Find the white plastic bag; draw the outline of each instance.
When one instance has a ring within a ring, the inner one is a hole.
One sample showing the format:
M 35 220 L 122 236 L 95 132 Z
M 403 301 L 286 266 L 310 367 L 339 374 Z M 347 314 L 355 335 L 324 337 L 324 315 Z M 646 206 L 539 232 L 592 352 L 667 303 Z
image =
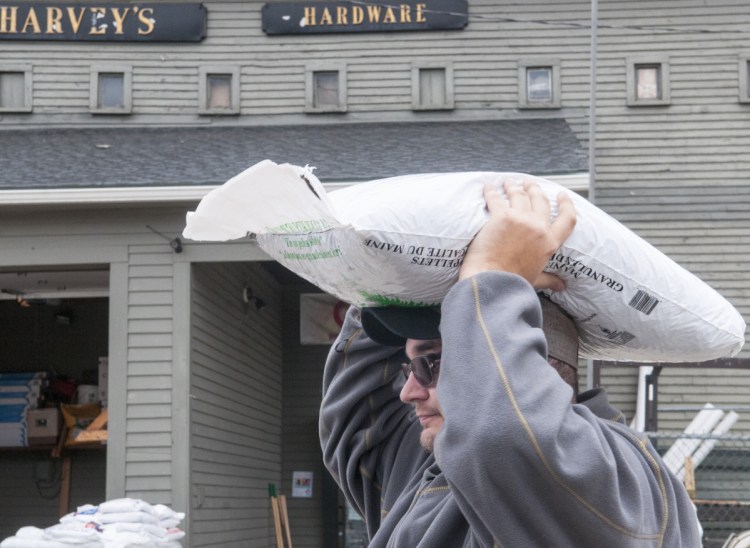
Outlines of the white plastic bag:
M 256 233 L 259 245 L 274 259 L 330 294 L 358 306 L 439 304 L 456 279 L 466 248 L 488 217 L 482 191 L 487 180 L 501 188 L 503 180 L 536 180 L 552 202 L 552 218 L 556 217 L 556 195 L 565 188 L 545 179 L 517 173 L 478 172 L 408 175 L 359 184 L 327 193 L 310 169 L 266 160 L 246 170 L 204 197 L 195 212 L 188 213 L 184 237 L 196 240 L 230 240 Z M 713 289 L 585 199 L 569 191 L 576 207 L 577 225 L 570 237 L 551 258 L 546 270 L 565 279 L 567 290 L 549 296 L 575 319 L 579 334 L 581 358 L 634 361 L 702 361 L 737 354 L 744 343 L 745 323 L 739 313 Z

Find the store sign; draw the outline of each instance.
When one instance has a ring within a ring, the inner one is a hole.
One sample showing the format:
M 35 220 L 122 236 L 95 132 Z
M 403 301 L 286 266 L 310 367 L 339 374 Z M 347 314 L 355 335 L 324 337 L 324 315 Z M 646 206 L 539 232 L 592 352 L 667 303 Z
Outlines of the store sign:
M 200 41 L 206 36 L 207 9 L 201 4 L 109 4 L 89 3 L 85 4 L 71 3 L 4 3 L 0 0 L 0 40 L 75 41 L 134 41 L 193 42 Z
M 374 0 L 316 2 L 266 3 L 262 10 L 263 31 L 268 35 L 291 34 L 339 33 L 398 31 L 462 29 L 468 24 L 468 5 L 466 0 L 412 0 L 388 2 Z

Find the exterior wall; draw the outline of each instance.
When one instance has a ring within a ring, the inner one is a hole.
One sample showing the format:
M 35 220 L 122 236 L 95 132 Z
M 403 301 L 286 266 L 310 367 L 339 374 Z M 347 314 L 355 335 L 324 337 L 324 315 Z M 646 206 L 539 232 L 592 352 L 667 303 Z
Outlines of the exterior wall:
M 599 18 L 597 98 L 596 203 L 687 269 L 699 276 L 732 302 L 747 320 L 750 316 L 750 292 L 745 258 L 750 254 L 750 220 L 746 212 L 750 196 L 749 166 L 750 135 L 746 130 L 750 117 L 750 105 L 739 102 L 740 71 L 738 67 L 740 56 L 750 52 L 750 40 L 744 31 L 750 23 L 750 10 L 744 1 L 714 0 L 705 4 L 685 0 L 665 6 L 659 3 L 599 1 Z M 702 370 L 678 368 L 663 372 L 659 384 L 660 406 L 699 406 L 704 403 L 744 405 L 750 378 L 750 370 Z M 671 102 L 663 106 L 627 106 L 627 59 L 645 55 L 661 56 L 669 61 Z M 605 384 L 628 382 L 635 387 L 637 369 L 606 368 L 602 375 Z M 659 418 L 660 428 L 681 430 L 692 414 L 664 413 Z M 742 416 L 732 432 L 750 430 L 750 417 Z M 654 32 L 640 30 L 641 25 L 671 29 Z M 748 357 L 750 350 L 747 346 L 739 356 Z
M 191 497 L 190 542 L 192 546 L 271 546 L 275 536 L 268 494 L 269 482 L 281 487 L 282 362 L 281 349 L 281 293 L 279 284 L 259 265 L 250 263 L 222 264 L 203 264 L 193 267 L 192 334 L 190 385 L 190 481 Z M 260 311 L 242 301 L 243 289 L 250 285 L 254 295 L 261 296 L 267 305 Z
M 111 269 L 109 326 L 110 388 L 110 436 L 106 458 L 84 464 L 86 470 L 106 471 L 108 485 L 94 485 L 75 461 L 71 506 L 124 496 L 166 504 L 188 513 L 189 540 L 199 547 L 220 540 L 229 546 L 238 539 L 260 539 L 258 544 L 271 545 L 274 531 L 266 489 L 271 482 L 289 497 L 289 511 L 296 545 L 322 546 L 321 466 L 316 423 L 325 347 L 299 347 L 297 335 L 285 334 L 290 372 L 283 373 L 290 386 L 282 401 L 282 318 L 281 285 L 256 262 L 266 256 L 251 244 L 186 244 L 181 254 L 175 254 L 165 239 L 146 227 L 150 226 L 167 235 L 180 234 L 187 206 L 174 208 L 66 210 L 62 211 L 4 211 L 0 221 L 0 267 L 7 269 L 107 266 Z M 7 497 L 14 511 L 2 512 L 2 534 L 8 536 L 22 525 L 45 526 L 56 522 L 58 501 L 42 503 L 28 496 L 34 489 L 16 481 L 5 484 L 9 495 L 17 489 L 20 498 Z M 313 470 L 317 481 L 314 499 L 291 499 L 291 472 L 298 469 Z M 256 318 L 237 308 L 246 282 L 268 303 Z M 34 459 L 26 458 L 7 467 L 14 477 L 31 477 Z M 298 310 L 284 311 L 285 330 L 298 325 Z M 249 527 L 232 538 L 227 522 Z M 191 386 L 188 381 L 190 359 L 194 359 Z M 289 420 L 282 437 L 282 415 Z M 194 280 L 190 280 L 191 264 L 196 263 Z M 298 303 L 294 295 L 283 302 Z M 26 499 L 28 512 L 20 512 Z M 226 327 L 241 323 L 240 330 Z M 219 324 L 223 329 L 204 330 Z M 219 348 L 232 348 L 228 355 Z
M 173 437 L 179 434 L 172 432 L 173 404 L 171 390 L 173 379 L 173 323 L 174 311 L 172 250 L 162 242 L 149 245 L 128 245 L 127 365 L 125 493 L 138 493 L 137 497 L 151 502 L 164 501 L 173 504 L 171 468 L 173 457 Z
M 337 123 L 349 121 L 368 121 L 527 117 L 566 117 L 581 138 L 585 137 L 589 82 L 589 33 L 579 22 L 589 21 L 589 2 L 557 1 L 540 4 L 473 1 L 469 4 L 470 23 L 463 31 L 393 32 L 268 36 L 261 29 L 261 11 L 265 1 L 207 1 L 203 2 L 208 12 L 207 36 L 202 42 L 175 44 L 111 42 L 0 41 L 4 64 L 32 64 L 33 80 L 33 111 L 28 114 L 3 114 L 2 126 L 64 125 L 263 124 Z M 519 110 L 518 61 L 559 60 L 563 109 Z M 346 68 L 347 108 L 346 114 L 305 114 L 305 69 L 315 63 L 333 63 Z M 91 66 L 130 66 L 132 70 L 132 113 L 123 116 L 89 113 Z M 455 109 L 435 112 L 412 110 L 412 65 L 431 62 L 453 64 Z M 198 115 L 200 67 L 238 68 L 240 76 L 240 115 L 216 116 Z
M 0 497 L 0 540 L 13 535 L 21 526 L 30 525 L 45 527 L 56 523 L 60 516 L 60 501 L 59 492 L 62 469 L 61 459 L 52 459 L 49 451 L 38 451 L 14 450 L 6 452 L 0 449 L 0 482 L 2 486 L 2 497 Z M 106 467 L 106 451 L 91 451 L 77 450 L 71 460 L 70 510 L 75 509 L 78 505 L 104 500 Z
M 300 293 L 314 293 L 320 291 L 312 285 L 299 283 L 284 286 L 284 299 L 283 346 L 284 352 L 282 452 L 284 456 L 282 488 L 287 497 L 293 544 L 302 548 L 324 548 L 324 520 L 332 513 L 338 518 L 337 508 L 324 498 L 324 475 L 328 473 L 323 466 L 318 431 L 318 420 L 322 388 L 323 368 L 330 345 L 300 345 Z M 293 471 L 313 471 L 313 498 L 291 498 Z
M 174 499 L 171 462 L 180 460 L 174 445 L 188 433 L 174 430 L 172 385 L 180 379 L 181 371 L 173 371 L 173 270 L 176 257 L 166 240 L 145 227 L 153 226 L 166 233 L 177 234 L 183 228 L 184 208 L 165 209 L 151 208 L 146 210 L 113 209 L 38 211 L 34 209 L 6 211 L 0 216 L 0 267 L 8 270 L 32 268 L 84 268 L 94 265 L 110 267 L 109 357 L 110 369 L 109 404 L 109 438 L 106 462 L 107 476 L 106 497 L 111 498 L 128 496 L 166 504 L 176 504 L 176 509 L 184 510 L 186 501 Z

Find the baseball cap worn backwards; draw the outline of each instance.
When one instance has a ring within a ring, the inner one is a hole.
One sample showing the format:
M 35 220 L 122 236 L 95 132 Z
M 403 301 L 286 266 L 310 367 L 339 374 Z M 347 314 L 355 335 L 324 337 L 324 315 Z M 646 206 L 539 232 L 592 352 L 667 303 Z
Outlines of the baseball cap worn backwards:
M 361 321 L 363 329 L 369 338 L 378 343 L 389 346 L 404 346 L 407 339 L 428 340 L 440 338 L 439 326 L 440 322 L 440 311 L 438 307 L 366 307 L 361 310 Z

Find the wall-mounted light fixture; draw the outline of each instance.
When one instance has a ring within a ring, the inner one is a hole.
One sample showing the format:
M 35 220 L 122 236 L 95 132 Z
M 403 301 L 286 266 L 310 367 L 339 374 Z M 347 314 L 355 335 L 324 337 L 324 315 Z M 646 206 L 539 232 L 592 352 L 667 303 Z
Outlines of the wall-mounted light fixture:
M 243 299 L 244 303 L 248 304 L 252 303 L 256 306 L 256 310 L 260 310 L 266 306 L 266 303 L 261 298 L 254 295 L 251 286 L 245 286 L 243 290 Z
M 183 243 L 179 237 L 170 238 L 170 237 L 158 231 L 149 225 L 145 226 L 154 233 L 160 236 L 169 242 L 170 246 L 175 253 L 181 253 L 183 250 Z

